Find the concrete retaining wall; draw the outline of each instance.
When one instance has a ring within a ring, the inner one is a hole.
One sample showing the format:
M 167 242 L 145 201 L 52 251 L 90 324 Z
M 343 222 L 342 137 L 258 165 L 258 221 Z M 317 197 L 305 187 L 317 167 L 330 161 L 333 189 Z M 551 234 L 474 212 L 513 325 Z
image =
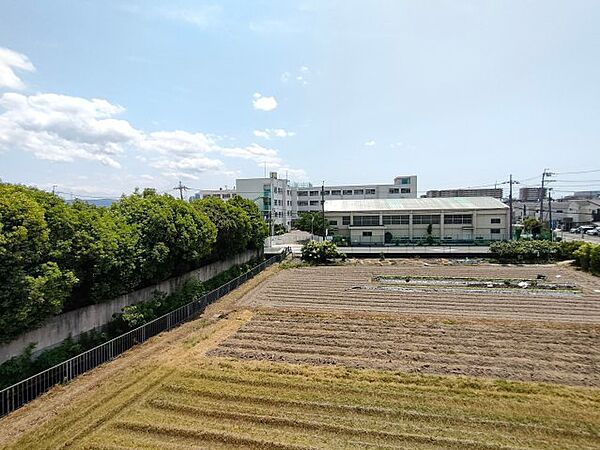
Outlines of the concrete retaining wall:
M 36 343 L 35 352 L 55 346 L 70 336 L 75 337 L 81 334 L 101 327 L 111 321 L 114 313 L 119 313 L 126 306 L 144 302 L 152 298 L 154 291 L 169 293 L 175 291 L 191 278 L 205 281 L 236 265 L 243 264 L 261 255 L 260 251 L 245 251 L 224 261 L 219 261 L 205 266 L 177 277 L 171 278 L 160 283 L 126 294 L 105 302 L 88 306 L 53 317 L 39 328 L 25 333 L 9 343 L 0 345 L 0 363 L 21 354 L 30 343 Z

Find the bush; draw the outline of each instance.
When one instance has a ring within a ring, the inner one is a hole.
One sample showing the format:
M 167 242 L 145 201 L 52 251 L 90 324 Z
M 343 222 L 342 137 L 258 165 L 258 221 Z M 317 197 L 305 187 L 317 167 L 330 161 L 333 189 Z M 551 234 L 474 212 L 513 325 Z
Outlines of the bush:
M 561 248 L 561 244 L 548 241 L 499 241 L 490 244 L 490 250 L 494 258 L 498 259 L 499 261 L 513 263 L 541 263 L 564 259 L 564 254 Z
M 307 262 L 321 264 L 340 258 L 345 258 L 344 254 L 338 252 L 337 247 L 333 242 L 327 241 L 322 242 L 310 241 L 302 247 L 302 259 Z
M 585 243 L 578 248 L 574 253 L 577 265 L 586 270 L 590 270 L 590 263 L 592 247 L 590 244 Z

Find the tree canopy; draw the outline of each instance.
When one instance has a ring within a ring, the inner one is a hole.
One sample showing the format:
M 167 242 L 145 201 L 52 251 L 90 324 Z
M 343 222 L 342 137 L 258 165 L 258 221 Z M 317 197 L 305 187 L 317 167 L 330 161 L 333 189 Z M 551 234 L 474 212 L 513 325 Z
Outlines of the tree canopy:
M 97 303 L 185 272 L 217 259 L 225 258 L 248 248 L 261 248 L 268 228 L 254 202 L 237 197 L 226 203 L 217 199 L 206 199 L 190 203 L 148 189 L 125 196 L 108 208 L 98 207 L 79 201 L 68 204 L 59 197 L 33 188 L 0 183 L 0 343 L 40 324 L 50 316 L 93 303 Z

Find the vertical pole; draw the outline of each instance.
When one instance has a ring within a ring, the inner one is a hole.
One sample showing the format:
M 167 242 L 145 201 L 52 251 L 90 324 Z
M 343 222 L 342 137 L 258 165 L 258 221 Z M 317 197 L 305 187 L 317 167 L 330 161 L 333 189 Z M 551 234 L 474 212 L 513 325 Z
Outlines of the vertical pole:
M 509 190 L 509 211 L 510 209 L 509 216 L 509 240 L 513 240 L 513 181 L 512 174 L 510 174 L 510 178 L 509 181 L 510 185 Z
M 543 217 L 544 197 L 544 186 L 546 173 L 547 169 L 544 169 L 542 176 L 541 183 L 541 191 L 539 196 L 540 202 L 540 220 L 543 224 Z
M 325 223 L 324 200 L 324 180 L 322 181 L 321 194 L 321 214 L 323 229 L 323 242 L 325 239 L 326 232 L 325 230 L 326 228 Z
M 549 222 L 549 226 L 551 234 L 551 241 L 553 241 L 552 221 L 552 217 L 551 198 L 551 189 L 548 189 L 548 202 Z

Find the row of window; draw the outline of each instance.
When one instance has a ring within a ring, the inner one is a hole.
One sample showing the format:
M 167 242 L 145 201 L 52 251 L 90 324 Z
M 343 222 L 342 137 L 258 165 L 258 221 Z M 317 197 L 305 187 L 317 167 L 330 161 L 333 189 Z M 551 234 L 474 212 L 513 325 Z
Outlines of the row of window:
M 368 188 L 366 189 L 354 189 L 332 190 L 324 190 L 322 195 L 326 196 L 333 195 L 331 196 L 348 195 L 376 195 L 376 189 L 372 188 Z M 315 196 L 321 196 L 321 190 L 311 190 L 309 191 L 298 191 L 298 197 Z M 411 188 L 389 188 L 388 192 L 391 194 L 407 194 L 411 193 Z
M 308 201 L 298 201 L 298 203 L 297 203 L 299 207 L 302 206 L 309 206 L 310 203 L 310 206 L 317 206 L 321 203 L 320 202 L 319 200 L 311 200 L 310 202 Z
M 379 215 L 357 215 L 353 217 L 353 226 L 379 226 Z M 471 214 L 449 214 L 444 216 L 444 224 L 473 224 L 473 218 Z M 410 222 L 410 215 L 383 215 L 383 225 L 408 225 Z M 413 224 L 440 224 L 440 215 L 413 215 Z M 344 216 L 342 219 L 342 225 L 350 225 L 350 216 Z M 501 224 L 501 218 L 491 218 L 491 224 Z

